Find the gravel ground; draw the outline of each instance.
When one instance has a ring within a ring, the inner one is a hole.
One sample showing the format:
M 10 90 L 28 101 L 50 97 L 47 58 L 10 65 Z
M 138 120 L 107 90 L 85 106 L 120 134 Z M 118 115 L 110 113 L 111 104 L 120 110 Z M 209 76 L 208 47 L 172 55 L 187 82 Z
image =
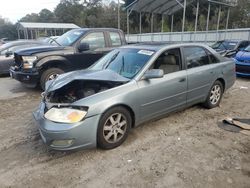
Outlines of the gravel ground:
M 240 133 L 233 133 L 220 129 L 217 124 L 226 116 L 235 117 L 250 118 L 250 80 L 238 79 L 233 88 L 226 92 L 220 107 L 210 110 L 205 109 L 198 105 L 180 112 L 171 114 L 160 120 L 146 123 L 132 130 L 126 142 L 121 146 L 115 149 L 106 151 L 97 149 L 69 152 L 63 152 L 49 151 L 42 142 L 37 129 L 33 121 L 31 113 L 38 105 L 40 98 L 40 91 L 23 88 L 19 83 L 9 78 L 0 78 L 0 127 L 0 187 L 144 187 L 226 187 L 245 187 L 250 188 L 250 137 Z

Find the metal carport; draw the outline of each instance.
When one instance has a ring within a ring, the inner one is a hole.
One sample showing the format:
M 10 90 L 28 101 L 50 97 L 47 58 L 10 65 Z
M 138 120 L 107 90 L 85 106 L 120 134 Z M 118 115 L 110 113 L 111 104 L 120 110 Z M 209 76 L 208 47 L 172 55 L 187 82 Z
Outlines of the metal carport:
M 23 38 L 27 39 L 32 38 L 30 39 L 35 39 L 39 37 L 40 36 L 40 32 L 42 32 L 46 35 L 44 36 L 50 36 L 57 35 L 58 33 L 62 34 L 63 33 L 67 30 L 76 28 L 80 28 L 80 27 L 74 24 L 70 23 L 42 23 L 24 22 L 18 22 L 17 25 L 18 39 L 22 38 L 21 37 L 21 31 L 23 35 Z
M 196 8 L 195 29 L 195 33 L 197 30 L 198 18 L 200 5 L 200 1 L 203 1 L 201 0 L 136 0 L 126 7 L 125 8 L 127 12 L 127 35 L 129 36 L 130 33 L 129 28 L 129 17 L 132 11 L 138 12 L 140 14 L 139 29 L 140 35 L 141 33 L 141 17 L 142 13 L 147 13 L 151 14 L 151 33 L 153 33 L 153 27 L 154 21 L 153 23 L 154 14 L 158 14 L 162 15 L 162 26 L 161 30 L 163 33 L 163 29 L 164 15 L 171 16 L 171 32 L 173 31 L 174 21 L 174 13 L 179 12 L 177 11 L 183 10 L 182 28 L 182 32 L 186 31 L 185 30 L 186 7 L 194 3 L 196 4 Z M 219 6 L 219 9 L 217 25 L 217 31 L 219 28 L 221 10 L 221 7 L 224 6 L 228 7 L 227 19 L 226 24 L 226 30 L 228 27 L 228 23 L 230 11 L 230 7 L 234 6 L 237 4 L 237 0 L 204 0 L 208 2 L 208 11 L 206 27 L 206 31 L 208 31 L 209 23 L 210 11 L 211 7 L 211 3 L 215 4 Z

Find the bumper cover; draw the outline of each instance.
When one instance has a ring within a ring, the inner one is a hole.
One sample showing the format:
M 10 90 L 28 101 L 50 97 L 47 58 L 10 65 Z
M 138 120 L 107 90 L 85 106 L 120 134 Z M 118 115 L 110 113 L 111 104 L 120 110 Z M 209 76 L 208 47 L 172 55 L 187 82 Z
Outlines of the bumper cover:
M 10 75 L 12 78 L 17 80 L 23 83 L 36 86 L 39 81 L 40 77 L 38 72 L 23 72 L 19 70 L 12 66 L 9 70 Z
M 90 117 L 87 118 L 80 122 L 73 124 L 68 124 L 56 123 L 48 120 L 44 118 L 43 111 L 44 107 L 43 109 L 44 104 L 42 104 L 38 110 L 33 113 L 34 118 L 37 125 L 39 129 L 40 134 L 44 143 L 50 148 L 56 150 L 73 150 L 81 148 L 82 149 L 87 149 L 96 147 L 96 143 L 97 129 L 99 121 L 101 115 L 97 115 Z M 56 146 L 52 145 L 53 141 L 57 141 L 60 140 L 71 140 L 73 141 L 71 145 L 60 146 Z
M 236 75 L 239 76 L 246 77 L 250 77 L 250 63 L 243 63 L 236 60 L 235 59 L 236 67 Z

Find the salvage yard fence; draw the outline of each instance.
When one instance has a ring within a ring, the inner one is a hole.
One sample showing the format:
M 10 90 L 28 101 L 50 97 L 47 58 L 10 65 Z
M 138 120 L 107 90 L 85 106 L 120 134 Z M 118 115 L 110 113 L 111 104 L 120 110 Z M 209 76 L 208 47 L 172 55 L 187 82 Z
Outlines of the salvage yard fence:
M 208 31 L 186 32 L 166 32 L 154 33 L 132 34 L 126 35 L 126 38 L 129 43 L 140 42 L 193 42 L 211 44 L 217 41 L 222 40 L 228 39 L 229 40 L 250 40 L 250 28 L 245 28 L 243 29 L 235 29 Z

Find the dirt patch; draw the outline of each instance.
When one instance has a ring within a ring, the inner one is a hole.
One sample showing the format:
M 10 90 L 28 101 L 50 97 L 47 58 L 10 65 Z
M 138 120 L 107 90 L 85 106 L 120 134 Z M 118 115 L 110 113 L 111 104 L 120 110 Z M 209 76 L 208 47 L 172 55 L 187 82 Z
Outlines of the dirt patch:
M 170 115 L 160 120 L 147 123 L 131 131 L 127 141 L 121 146 L 115 149 L 106 151 L 96 149 L 73 152 L 60 152 L 50 151 L 45 147 L 33 122 L 32 113 L 39 104 L 40 92 L 35 90 L 24 90 L 25 94 L 21 96 L 16 96 L 10 100 L 0 100 L 0 141 L 0 187 L 151 187 L 250 187 L 250 137 L 239 133 L 233 133 L 218 128 L 217 123 L 225 117 L 235 117 L 250 118 L 250 80 L 238 79 L 233 88 L 226 92 L 221 103 L 221 107 L 210 110 L 197 106 Z M 16 82 L 5 78 L 0 78 L 0 87 L 7 83 L 13 87 Z M 13 93 L 22 91 L 21 89 L 15 90 L 8 89 Z

